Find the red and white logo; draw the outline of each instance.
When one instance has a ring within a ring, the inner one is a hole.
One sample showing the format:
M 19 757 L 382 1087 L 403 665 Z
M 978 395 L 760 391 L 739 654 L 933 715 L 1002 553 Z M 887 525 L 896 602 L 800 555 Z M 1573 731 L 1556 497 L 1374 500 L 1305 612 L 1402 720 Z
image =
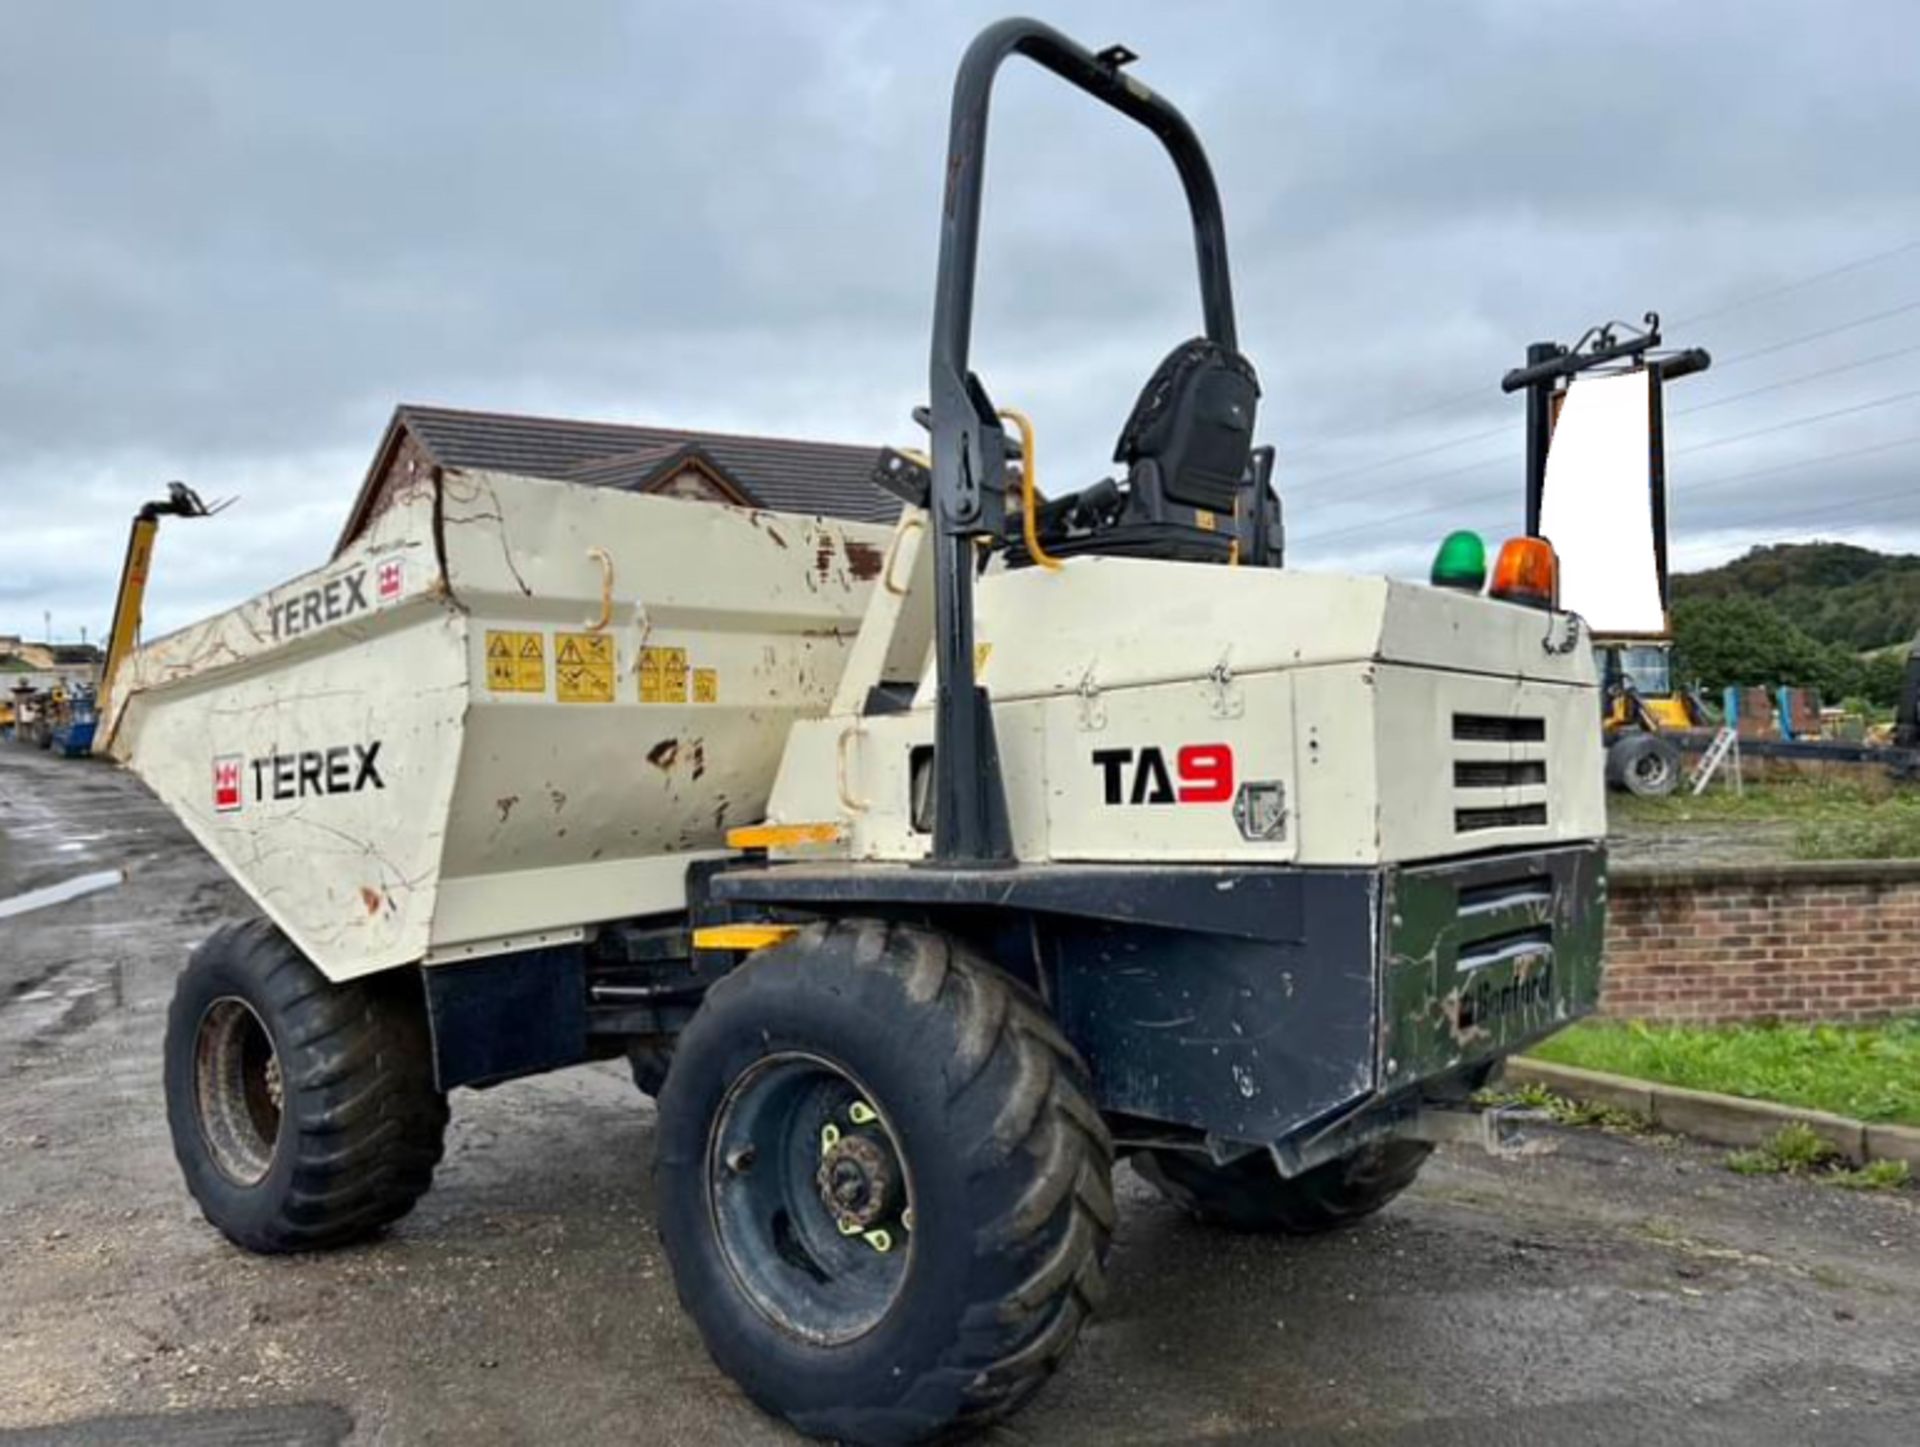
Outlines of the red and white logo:
M 377 596 L 381 603 L 389 602 L 401 596 L 404 586 L 404 565 L 401 559 L 392 559 L 379 565 L 377 576 Z
M 213 761 L 213 778 L 214 806 L 217 812 L 230 812 L 240 809 L 242 805 L 242 772 L 243 760 L 241 755 L 217 756 Z

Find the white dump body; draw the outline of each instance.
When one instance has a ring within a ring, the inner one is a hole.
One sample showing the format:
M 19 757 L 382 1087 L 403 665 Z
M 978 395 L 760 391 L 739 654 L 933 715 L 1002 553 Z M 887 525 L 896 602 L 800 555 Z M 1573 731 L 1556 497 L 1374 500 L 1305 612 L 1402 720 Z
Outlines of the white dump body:
M 722 852 L 727 828 L 761 820 L 791 723 L 826 711 L 883 559 L 889 529 L 484 473 L 453 472 L 403 488 L 331 562 L 235 609 L 148 644 L 126 659 L 102 714 L 99 747 L 135 770 L 296 944 L 331 978 L 574 938 L 595 922 L 681 908 L 688 859 Z

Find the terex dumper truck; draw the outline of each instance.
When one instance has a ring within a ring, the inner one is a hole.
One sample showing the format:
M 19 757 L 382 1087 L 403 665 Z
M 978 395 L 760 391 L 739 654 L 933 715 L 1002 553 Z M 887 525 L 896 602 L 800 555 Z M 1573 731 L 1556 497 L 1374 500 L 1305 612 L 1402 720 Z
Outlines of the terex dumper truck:
M 1011 1411 L 1054 1369 L 1101 1298 L 1119 1158 L 1195 1214 L 1248 1231 L 1316 1232 L 1373 1212 L 1406 1186 L 1500 1059 L 1591 1009 L 1598 990 L 1604 900 L 1602 775 L 1592 654 L 1552 602 L 1551 555 L 1536 538 L 1508 545 L 1489 594 L 1284 570 L 1269 451 L 1254 447 L 1255 372 L 1237 350 L 1223 222 L 1206 156 L 1180 113 L 1128 73 L 1124 48 L 1093 54 L 1040 23 L 1004 21 L 973 43 L 956 83 L 931 364 L 931 461 L 891 452 L 876 475 L 904 504 L 893 529 L 447 468 L 368 500 L 364 524 L 321 569 L 117 660 L 99 732 L 257 902 L 261 917 L 208 938 L 181 975 L 166 1037 L 167 1112 L 186 1183 L 214 1225 L 252 1251 L 294 1251 L 354 1241 L 401 1217 L 430 1184 L 453 1091 L 624 1053 L 656 1102 L 658 1223 L 681 1297 L 717 1360 L 757 1402 L 810 1432 L 859 1441 L 909 1441 Z M 1001 61 L 1019 52 L 1155 133 L 1174 160 L 1193 216 L 1204 329 L 1154 371 L 1119 439 L 1120 477 L 1049 497 L 967 361 L 988 96 Z

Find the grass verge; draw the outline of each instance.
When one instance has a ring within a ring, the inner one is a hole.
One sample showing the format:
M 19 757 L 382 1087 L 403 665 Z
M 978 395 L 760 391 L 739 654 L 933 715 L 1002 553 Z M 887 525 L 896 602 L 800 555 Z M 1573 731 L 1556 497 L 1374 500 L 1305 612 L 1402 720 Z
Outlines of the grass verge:
M 1577 1024 L 1528 1052 L 1549 1062 L 1695 1089 L 1816 1109 L 1868 1122 L 1920 1126 L 1920 1017 L 1873 1026 L 1788 1025 L 1715 1027 L 1590 1021 Z
M 1574 1100 L 1538 1083 L 1530 1082 L 1510 1087 L 1483 1091 L 1474 1100 L 1481 1107 L 1511 1107 L 1544 1112 L 1556 1125 L 1593 1128 L 1621 1134 L 1638 1134 L 1652 1131 L 1652 1124 L 1646 1117 L 1626 1110 Z
M 1811 777 L 1750 784 L 1738 795 L 1718 782 L 1698 799 L 1683 791 L 1662 800 L 1610 794 L 1609 807 L 1617 819 L 1639 827 L 1680 826 L 1697 823 L 1759 823 L 1791 826 L 1790 853 L 1800 859 L 1873 859 L 1920 858 L 1920 791 L 1880 780 Z
M 1757 1148 L 1732 1152 L 1726 1159 L 1727 1168 L 1744 1175 L 1781 1174 L 1809 1178 L 1844 1189 L 1868 1191 L 1891 1190 L 1905 1186 L 1911 1178 L 1910 1166 L 1901 1160 L 1876 1160 L 1856 1168 L 1847 1166 L 1839 1154 L 1804 1123 L 1794 1122 L 1782 1127 L 1773 1137 Z

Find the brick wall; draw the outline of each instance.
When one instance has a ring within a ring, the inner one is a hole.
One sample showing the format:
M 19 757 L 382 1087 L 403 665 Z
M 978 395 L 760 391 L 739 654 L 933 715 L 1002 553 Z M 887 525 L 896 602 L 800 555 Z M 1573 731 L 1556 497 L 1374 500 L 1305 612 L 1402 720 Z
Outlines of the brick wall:
M 1620 867 L 1612 872 L 1603 1013 L 1618 1017 L 1719 1023 L 1750 1020 L 1859 1021 L 1920 1012 L 1920 861 L 1707 867 L 1681 870 Z

